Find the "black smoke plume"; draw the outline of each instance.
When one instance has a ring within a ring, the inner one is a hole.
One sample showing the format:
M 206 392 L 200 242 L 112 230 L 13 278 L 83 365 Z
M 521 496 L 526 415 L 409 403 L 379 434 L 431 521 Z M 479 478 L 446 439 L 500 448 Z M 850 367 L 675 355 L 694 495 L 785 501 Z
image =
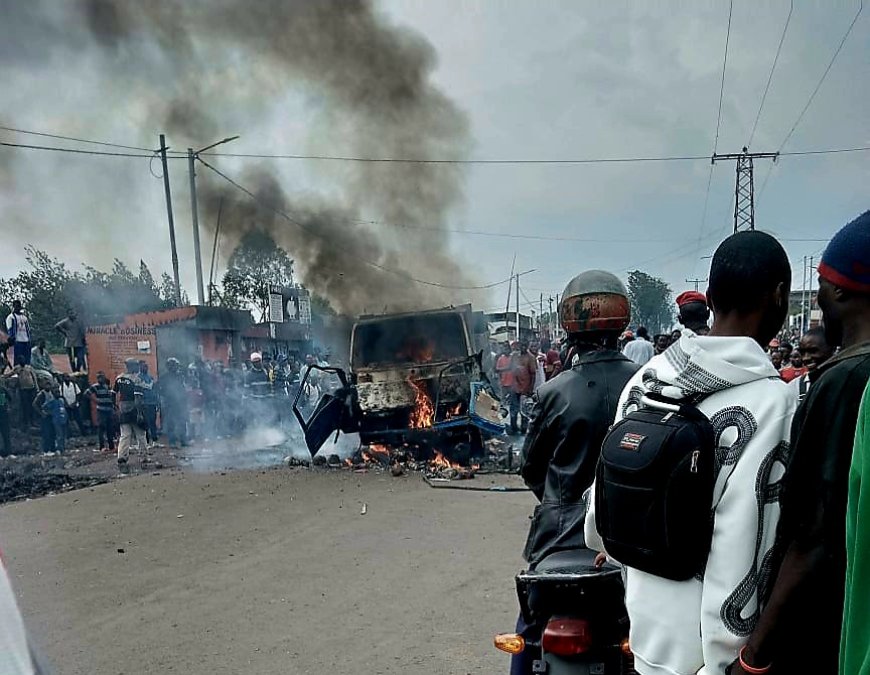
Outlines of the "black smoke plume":
M 238 130 L 226 128 L 228 118 L 253 124 L 275 108 L 289 91 L 303 91 L 318 111 L 318 122 L 308 137 L 309 148 L 366 157 L 465 158 L 470 141 L 467 117 L 430 82 L 437 56 L 429 43 L 417 33 L 390 24 L 370 3 L 363 0 L 215 0 L 192 2 L 161 0 L 80 0 L 74 15 L 83 22 L 86 47 L 98 54 L 111 85 L 128 88 L 134 103 L 161 121 L 174 148 L 205 145 Z M 264 208 L 203 167 L 198 168 L 202 226 L 213 227 L 222 200 L 222 249 L 227 252 L 247 227 L 266 227 L 294 258 L 302 280 L 343 312 L 422 308 L 467 299 L 468 292 L 415 283 L 410 276 L 450 286 L 469 285 L 470 276 L 450 255 L 444 226 L 449 212 L 462 200 L 463 171 L 456 164 L 312 163 L 313 168 L 334 187 L 326 194 L 293 193 L 282 188 L 275 159 L 228 163 L 217 157 L 203 157 L 216 166 L 222 167 L 259 196 Z M 290 215 L 290 220 L 275 213 L 275 209 Z

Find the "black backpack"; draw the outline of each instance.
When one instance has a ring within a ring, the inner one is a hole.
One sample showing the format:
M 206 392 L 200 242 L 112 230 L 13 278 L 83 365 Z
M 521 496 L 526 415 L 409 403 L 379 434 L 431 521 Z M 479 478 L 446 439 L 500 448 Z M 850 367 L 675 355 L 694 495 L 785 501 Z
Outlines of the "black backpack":
M 606 552 L 622 564 L 665 578 L 680 581 L 689 579 L 703 571 L 710 548 L 713 528 L 712 505 L 715 476 L 715 432 L 708 418 L 687 400 L 677 401 L 647 394 L 642 400 L 640 409 L 629 414 L 611 428 L 604 441 L 596 472 L 595 504 L 597 529 L 603 540 Z

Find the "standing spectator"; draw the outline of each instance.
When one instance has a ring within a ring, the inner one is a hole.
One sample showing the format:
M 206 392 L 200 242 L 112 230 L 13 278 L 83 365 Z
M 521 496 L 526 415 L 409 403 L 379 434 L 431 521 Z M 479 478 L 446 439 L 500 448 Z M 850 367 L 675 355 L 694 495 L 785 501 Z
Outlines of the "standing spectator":
M 118 445 L 117 461 L 119 468 L 125 467 L 129 459 L 129 453 L 134 441 L 137 451 L 141 450 L 142 431 L 138 424 L 138 418 L 142 395 L 138 377 L 139 363 L 137 359 L 129 358 L 125 361 L 126 371 L 118 376 L 115 381 L 114 390 L 116 392 L 120 417 L 120 439 Z
M 786 382 L 790 382 L 805 375 L 807 371 L 802 362 L 802 357 L 800 352 L 798 349 L 794 349 L 790 355 L 789 364 L 780 370 L 780 377 Z
M 789 384 L 796 389 L 799 401 L 803 400 L 815 378 L 819 373 L 818 368 L 834 355 L 834 349 L 826 342 L 824 329 L 820 327 L 814 327 L 809 330 L 800 338 L 799 345 L 803 365 L 806 369 L 806 374 L 794 380 Z
M 709 513 L 715 524 L 707 560 L 696 576 L 682 582 L 625 566 L 625 599 L 630 621 L 630 643 L 638 673 L 723 675 L 740 653 L 757 619 L 757 608 L 768 590 L 767 566 L 775 540 L 781 467 L 788 455 L 788 435 L 797 402 L 775 372 L 763 348 L 780 327 L 788 312 L 791 267 L 785 251 L 773 237 L 760 231 L 743 231 L 726 238 L 714 253 L 709 274 L 709 299 L 715 318 L 709 336 L 687 335 L 635 375 L 624 389 L 617 410 L 617 421 L 639 405 L 643 396 L 656 395 L 675 401 L 698 401 L 695 407 L 709 419 L 715 433 L 715 453 L 718 472 Z M 586 518 L 586 543 L 593 549 L 603 548 L 597 530 L 593 495 Z M 618 517 L 632 519 L 641 531 L 649 514 L 633 513 L 629 505 Z M 832 672 L 797 669 L 783 673 L 828 673 Z M 633 448 L 640 463 L 647 456 Z M 804 655 L 811 648 L 796 650 Z
M 51 357 L 46 348 L 46 341 L 41 338 L 31 350 L 31 356 L 30 365 L 36 370 L 40 370 L 50 375 L 54 369 Z
M 25 363 L 29 364 L 31 356 L 31 333 L 28 317 L 24 314 L 21 301 L 16 299 L 13 303 L 13 308 L 6 320 L 6 330 L 9 341 L 13 346 L 14 361 L 18 362 L 19 357 L 24 357 Z
M 783 363 L 782 352 L 778 348 L 771 351 L 769 356 L 770 360 L 777 372 L 781 371 Z
M 40 390 L 32 400 L 32 409 L 36 416 L 40 421 L 42 448 L 43 453 L 53 452 L 56 445 L 54 425 L 51 414 L 45 405 L 49 401 L 54 397 L 52 391 L 52 384 L 51 380 L 43 380 Z
M 518 432 L 525 435 L 528 422 L 526 416 L 521 414 L 523 399 L 533 394 L 535 381 L 537 373 L 537 361 L 529 351 L 528 342 L 524 340 L 514 343 L 516 349 L 512 355 L 512 362 L 513 384 L 510 400 L 510 433 L 515 436 Z M 517 422 L 518 416 L 520 420 L 518 429 Z
M 10 420 L 9 416 L 10 400 L 5 378 L 0 378 L 0 437 L 2 437 L 3 446 L 3 450 L 0 456 L 7 456 L 12 454 L 12 450 L 10 436 Z
M 159 399 L 156 382 L 149 372 L 148 364 L 144 361 L 139 361 L 139 385 L 142 391 L 142 407 L 146 428 L 146 443 L 149 448 L 155 445 L 158 439 L 157 418 Z
M 685 291 L 676 297 L 676 303 L 678 307 L 678 314 L 680 325 L 698 335 L 706 335 L 710 332 L 708 326 L 710 311 L 707 302 L 707 297 L 702 293 L 698 291 Z
M 534 389 L 536 389 L 546 382 L 544 368 L 545 356 L 540 351 L 539 343 L 533 341 L 529 346 L 529 352 L 535 361 L 536 371 L 534 383 Z
M 184 379 L 179 360 L 175 358 L 168 358 L 165 371 L 161 371 L 159 386 L 160 406 L 164 431 L 167 437 L 167 442 L 170 447 L 187 446 L 187 423 L 188 419 L 187 404 L 187 396 Z
M 847 559 L 845 593 L 845 601 L 839 665 L 841 675 L 865 675 L 870 669 L 870 614 L 867 610 L 866 600 L 870 595 L 870 532 L 866 525 L 870 516 L 870 438 L 870 386 L 865 391 L 860 410 L 849 477 L 846 529 L 846 555 Z
M 559 353 L 558 344 L 554 345 L 548 341 L 542 341 L 541 351 L 545 354 L 544 367 L 545 378 L 547 382 L 552 379 L 561 372 L 562 365 Z
M 67 419 L 70 425 L 74 422 L 78 428 L 81 436 L 85 436 L 86 432 L 81 413 L 80 400 L 82 393 L 80 385 L 68 374 L 61 374 L 60 394 L 65 404 L 66 408 Z
M 34 421 L 34 410 L 33 405 L 34 399 L 37 394 L 37 378 L 32 366 L 26 363 L 24 357 L 19 355 L 16 360 L 16 365 L 13 371 L 14 375 L 17 377 L 21 412 L 21 427 L 23 431 L 27 431 Z
M 101 370 L 97 375 L 97 382 L 89 387 L 87 394 L 95 402 L 98 428 L 98 444 L 101 451 L 107 446 L 110 452 L 114 452 L 115 448 L 114 442 L 115 438 L 114 418 L 116 393 L 110 388 L 108 378 Z
M 85 328 L 82 322 L 79 320 L 75 311 L 69 310 L 67 317 L 55 324 L 55 329 L 64 336 L 64 346 L 68 354 L 69 361 L 72 372 L 84 372 L 87 368 L 85 354 Z
M 654 347 L 650 341 L 648 331 L 645 326 L 641 326 L 637 329 L 635 338 L 626 344 L 623 350 L 624 355 L 639 365 L 643 365 L 649 361 L 654 355 Z
M 654 349 L 654 355 L 658 355 L 665 352 L 670 346 L 671 344 L 671 336 L 668 334 L 659 334 L 655 336 Z
M 42 407 L 43 413 L 53 426 L 54 448 L 59 454 L 65 452 L 65 443 L 68 421 L 66 413 L 66 406 L 61 394 L 59 386 L 56 384 L 51 385 L 51 396 L 47 398 Z
M 792 429 L 789 460 L 782 481 L 781 515 L 777 536 L 776 555 L 771 561 L 772 590 L 743 657 L 748 666 L 762 669 L 772 664 L 777 673 L 837 673 L 843 612 L 846 568 L 846 528 L 848 481 L 860 403 L 870 375 L 870 210 L 842 228 L 828 244 L 819 267 L 818 305 L 821 310 L 827 342 L 843 349 L 818 368 L 811 387 L 796 414 Z M 738 675 L 753 671 L 738 667 L 733 671 Z M 812 645 L 807 650 L 795 646 Z
M 502 399 L 505 400 L 509 399 L 513 384 L 513 377 L 511 353 L 511 344 L 505 343 L 499 356 L 496 361 L 496 372 L 499 378 Z

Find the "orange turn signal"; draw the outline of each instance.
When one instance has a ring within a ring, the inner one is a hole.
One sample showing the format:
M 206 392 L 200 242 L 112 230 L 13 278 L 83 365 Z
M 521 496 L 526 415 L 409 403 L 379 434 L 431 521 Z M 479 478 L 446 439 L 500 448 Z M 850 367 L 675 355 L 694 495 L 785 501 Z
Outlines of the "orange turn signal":
M 632 656 L 632 653 L 628 637 L 622 640 L 620 645 L 622 653 L 626 656 Z
M 525 641 L 522 636 L 514 633 L 509 633 L 505 634 L 499 634 L 494 637 L 494 646 L 498 649 L 512 655 L 520 654 L 525 649 Z

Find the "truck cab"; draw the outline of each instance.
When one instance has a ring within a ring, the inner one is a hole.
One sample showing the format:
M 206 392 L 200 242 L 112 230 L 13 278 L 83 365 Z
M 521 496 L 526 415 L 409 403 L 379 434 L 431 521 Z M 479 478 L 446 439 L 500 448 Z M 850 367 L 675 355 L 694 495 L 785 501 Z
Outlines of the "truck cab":
M 499 412 L 499 402 L 485 373 L 483 359 L 487 337 L 470 305 L 428 311 L 360 317 L 353 326 L 350 343 L 349 374 L 339 369 L 310 366 L 304 376 L 305 380 L 331 374 L 339 380 L 341 386 L 322 396 L 309 417 L 295 401 L 294 412 L 302 427 L 310 452 L 314 455 L 331 434 L 337 431 L 359 432 L 362 444 L 378 443 L 391 446 L 422 445 L 445 448 L 467 442 L 473 455 L 482 453 L 483 441 L 505 431 Z

